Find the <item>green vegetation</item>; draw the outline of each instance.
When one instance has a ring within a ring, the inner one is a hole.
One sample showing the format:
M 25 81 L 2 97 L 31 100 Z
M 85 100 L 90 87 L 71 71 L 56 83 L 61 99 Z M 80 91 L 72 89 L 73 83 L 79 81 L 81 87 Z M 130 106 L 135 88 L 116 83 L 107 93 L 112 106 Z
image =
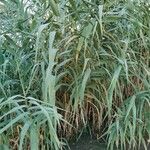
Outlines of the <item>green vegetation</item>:
M 150 14 L 150 4 L 149 0 L 104 0 L 4 0 L 0 0 L 0 146 L 8 147 L 15 149 L 47 150 L 52 149 L 56 150 L 64 148 L 66 141 L 74 135 L 82 132 L 84 128 L 88 127 L 91 133 L 96 134 L 99 139 L 103 138 L 108 144 L 108 149 L 113 150 L 114 146 L 121 150 L 132 149 L 137 149 L 143 144 L 145 148 L 150 138 Z

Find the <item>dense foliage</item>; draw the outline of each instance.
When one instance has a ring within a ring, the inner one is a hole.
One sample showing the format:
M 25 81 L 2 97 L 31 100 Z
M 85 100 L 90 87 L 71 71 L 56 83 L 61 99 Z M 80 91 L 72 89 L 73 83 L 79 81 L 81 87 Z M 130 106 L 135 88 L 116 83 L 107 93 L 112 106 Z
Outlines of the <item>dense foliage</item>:
M 28 149 L 35 150 L 39 149 L 44 150 L 53 149 L 57 150 L 63 148 L 67 140 L 75 134 L 82 132 L 84 128 L 88 127 L 92 133 L 96 133 L 98 138 L 104 138 L 108 144 L 108 149 L 113 149 L 115 146 L 121 149 L 137 149 L 142 143 L 146 150 L 146 145 L 150 137 L 150 14 L 150 2 L 147 0 L 104 0 L 6 0 L 0 0 L 0 144 L 8 145 L 12 149 Z

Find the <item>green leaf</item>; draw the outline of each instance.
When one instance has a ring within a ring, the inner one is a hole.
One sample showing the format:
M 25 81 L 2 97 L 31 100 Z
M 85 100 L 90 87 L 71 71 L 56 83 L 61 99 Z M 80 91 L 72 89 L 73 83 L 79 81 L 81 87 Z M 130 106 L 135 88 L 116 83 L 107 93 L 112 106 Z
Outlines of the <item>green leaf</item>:
M 23 146 L 24 142 L 23 144 L 25 137 L 26 135 L 27 137 L 27 132 L 29 129 L 31 125 L 31 122 L 27 121 L 24 125 L 22 129 L 21 128 L 20 141 L 19 146 L 19 150 L 23 150 Z
M 34 123 L 32 126 L 31 124 L 30 131 L 30 144 L 31 150 L 38 150 L 39 148 L 39 135 L 38 131 L 39 133 L 39 129 Z
M 108 112 L 109 116 L 111 116 L 112 103 L 113 97 L 113 93 L 116 86 L 116 84 L 118 80 L 122 66 L 118 66 L 115 71 L 113 77 L 111 81 L 111 83 L 108 90 L 107 94 L 107 98 Z
M 130 100 L 126 114 L 125 120 L 125 122 L 128 116 L 129 118 L 129 114 L 132 109 L 135 105 L 135 101 L 136 97 L 134 94 Z M 134 115 L 135 117 L 135 114 Z
M 59 13 L 59 11 L 58 6 L 55 2 L 54 0 L 50 0 L 50 5 L 54 14 L 57 16 L 61 15 Z

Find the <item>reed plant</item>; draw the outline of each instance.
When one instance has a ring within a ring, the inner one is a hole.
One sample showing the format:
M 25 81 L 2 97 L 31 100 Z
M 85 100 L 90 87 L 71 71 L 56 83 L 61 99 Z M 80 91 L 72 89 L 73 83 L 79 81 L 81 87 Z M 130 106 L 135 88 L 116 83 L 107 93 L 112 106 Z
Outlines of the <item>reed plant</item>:
M 78 135 L 84 128 L 89 127 L 91 132 L 96 135 L 98 139 L 104 139 L 108 144 L 108 149 L 114 150 L 114 147 L 122 150 L 131 149 L 140 149 L 142 144 L 146 150 L 150 137 L 150 38 L 150 2 L 147 0 L 116 0 L 112 1 L 94 0 L 44 0 L 39 0 L 35 1 L 27 0 L 0 0 L 0 77 L 0 145 L 7 146 L 12 149 L 29 149 L 34 150 L 63 149 L 66 139 L 69 140 L 74 134 Z

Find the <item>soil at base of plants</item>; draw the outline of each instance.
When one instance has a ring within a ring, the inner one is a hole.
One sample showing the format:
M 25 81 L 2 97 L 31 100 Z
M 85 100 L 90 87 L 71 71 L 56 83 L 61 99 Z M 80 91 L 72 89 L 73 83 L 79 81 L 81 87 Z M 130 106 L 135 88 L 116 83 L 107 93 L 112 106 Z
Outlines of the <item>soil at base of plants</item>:
M 82 135 L 79 139 L 79 140 L 75 142 L 76 141 L 72 141 L 69 143 L 70 149 L 68 150 L 107 150 L 107 144 L 101 141 L 97 141 L 99 140 L 93 138 L 89 135 Z M 141 146 L 140 150 L 145 150 L 143 146 Z M 147 150 L 150 150 L 150 145 L 149 143 Z M 114 148 L 114 150 L 119 150 L 121 149 Z
M 93 138 L 89 135 L 83 135 L 77 140 L 79 141 L 71 141 L 69 145 L 70 146 L 70 150 L 104 150 L 108 149 L 105 147 L 108 145 L 104 144 L 106 143 L 100 142 L 94 138 Z

